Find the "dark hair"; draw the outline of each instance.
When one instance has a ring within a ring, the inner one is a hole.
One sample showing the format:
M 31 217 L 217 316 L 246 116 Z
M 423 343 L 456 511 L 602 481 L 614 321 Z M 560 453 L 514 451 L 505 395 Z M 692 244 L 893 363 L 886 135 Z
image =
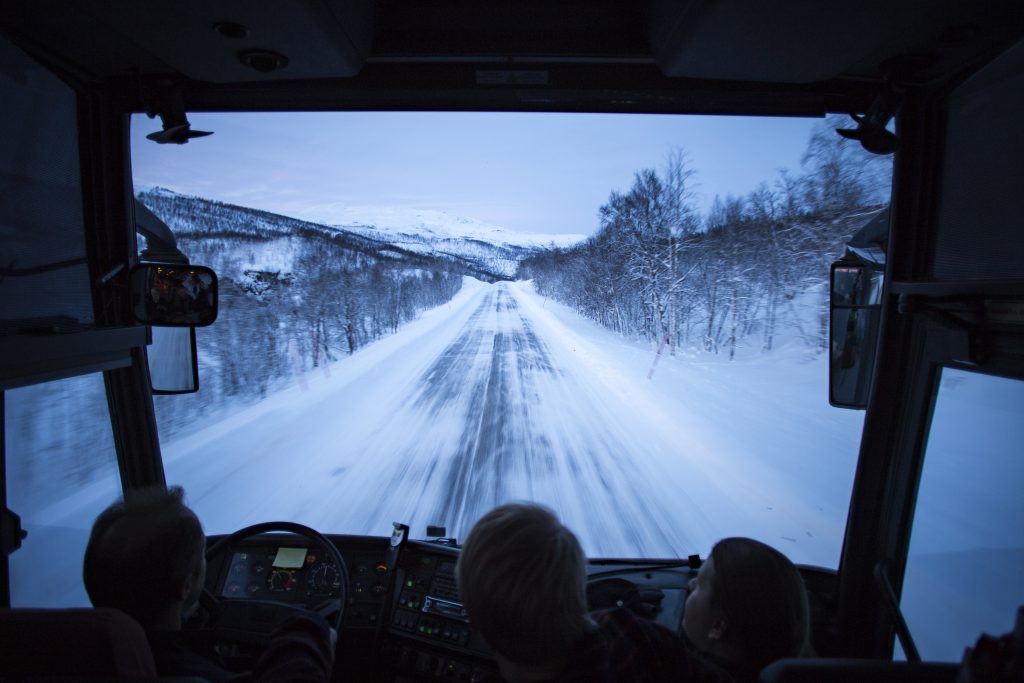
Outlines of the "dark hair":
M 83 567 L 83 580 L 91 602 L 96 607 L 117 608 L 135 618 L 144 626 L 150 625 L 167 606 L 180 599 L 182 587 L 195 573 L 205 549 L 205 538 L 199 519 L 183 502 L 184 491 L 179 487 L 138 490 L 128 493 L 124 500 L 116 502 L 101 513 L 95 521 L 85 553 Z
M 457 576 L 459 592 L 472 625 L 496 651 L 511 661 L 523 664 L 545 665 L 563 656 L 582 638 L 590 627 L 586 602 L 586 558 L 575 535 L 547 508 L 532 504 L 506 504 L 491 510 L 475 524 L 463 546 L 457 565 Z
M 711 590 L 711 602 L 714 608 L 722 612 L 727 619 L 727 631 L 741 654 L 741 660 L 734 663 L 742 674 L 755 673 L 778 658 L 803 656 L 809 644 L 809 609 L 805 585 L 795 565 L 779 551 L 761 542 L 747 538 L 727 538 L 717 542 L 710 555 L 714 568 Z

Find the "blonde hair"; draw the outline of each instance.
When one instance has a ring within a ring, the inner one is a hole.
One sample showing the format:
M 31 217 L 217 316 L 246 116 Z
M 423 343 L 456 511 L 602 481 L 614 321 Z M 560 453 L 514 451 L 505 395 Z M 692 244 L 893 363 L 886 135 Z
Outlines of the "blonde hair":
M 472 625 L 496 651 L 511 661 L 523 664 L 543 664 L 557 660 L 583 638 L 591 623 L 587 615 L 586 592 L 586 558 L 576 537 L 548 508 L 534 504 L 506 504 L 491 510 L 475 524 L 463 546 L 456 570 L 460 595 Z

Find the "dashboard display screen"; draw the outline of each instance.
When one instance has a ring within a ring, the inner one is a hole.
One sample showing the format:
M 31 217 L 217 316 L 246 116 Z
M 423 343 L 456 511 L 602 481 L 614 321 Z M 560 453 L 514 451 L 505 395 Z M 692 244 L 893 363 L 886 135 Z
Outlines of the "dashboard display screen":
M 302 568 L 305 564 L 307 553 L 307 549 L 303 548 L 295 548 L 279 547 L 273 562 L 273 567 L 288 569 L 295 569 Z

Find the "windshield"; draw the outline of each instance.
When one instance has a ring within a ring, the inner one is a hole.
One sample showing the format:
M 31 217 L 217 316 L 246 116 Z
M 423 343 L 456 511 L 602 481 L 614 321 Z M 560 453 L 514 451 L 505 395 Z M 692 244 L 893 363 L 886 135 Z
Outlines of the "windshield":
M 501 502 L 527 499 L 551 506 L 578 535 L 590 557 L 679 557 L 706 552 L 721 536 L 752 536 L 779 548 L 797 562 L 837 568 L 861 433 L 862 413 L 827 406 L 828 267 L 850 237 L 883 207 L 889 192 L 890 159 L 866 155 L 831 131 L 845 121 L 661 116 L 466 113 L 192 114 L 192 127 L 215 134 L 178 147 L 145 140 L 158 124 L 136 115 L 131 128 L 136 197 L 171 227 L 190 262 L 214 267 L 220 277 L 220 318 L 197 332 L 201 390 L 195 395 L 155 397 L 167 482 L 182 485 L 209 533 L 225 533 L 255 522 L 286 518 L 332 533 L 388 535 L 393 521 L 408 523 L 417 539 L 433 524 L 460 541 L 480 515 Z

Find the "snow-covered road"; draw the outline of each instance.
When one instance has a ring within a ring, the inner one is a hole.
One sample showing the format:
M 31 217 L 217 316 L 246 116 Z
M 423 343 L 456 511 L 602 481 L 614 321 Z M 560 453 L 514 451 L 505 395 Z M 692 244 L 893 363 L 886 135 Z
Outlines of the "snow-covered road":
M 168 480 L 182 483 L 209 531 L 221 532 L 273 517 L 300 521 L 330 532 L 387 534 L 392 521 L 410 522 L 414 535 L 422 536 L 428 524 L 444 526 L 461 539 L 478 517 L 497 504 L 511 500 L 535 500 L 552 506 L 580 535 L 589 553 L 598 555 L 673 556 L 701 550 L 709 541 L 702 532 L 697 539 L 686 529 L 709 528 L 705 516 L 686 493 L 696 479 L 703 488 L 713 485 L 694 472 L 683 476 L 678 466 L 664 467 L 663 455 L 686 448 L 673 424 L 619 390 L 620 382 L 606 383 L 610 368 L 593 366 L 604 359 L 578 350 L 586 343 L 544 311 L 544 303 L 519 284 L 472 285 L 452 303 L 354 358 L 331 367 L 332 376 L 312 380 L 166 448 Z

